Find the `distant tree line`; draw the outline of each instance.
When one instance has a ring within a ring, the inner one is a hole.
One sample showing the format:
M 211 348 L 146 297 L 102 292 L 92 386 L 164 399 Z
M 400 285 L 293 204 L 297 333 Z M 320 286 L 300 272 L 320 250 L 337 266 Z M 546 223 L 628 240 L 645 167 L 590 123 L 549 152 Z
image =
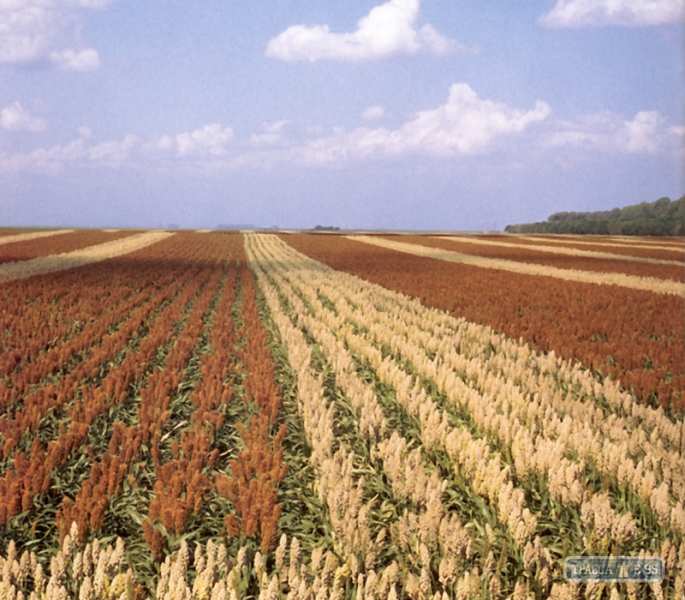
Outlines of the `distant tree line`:
M 544 233 L 567 234 L 640 235 L 685 236 L 685 195 L 678 200 L 672 201 L 667 197 L 663 197 L 651 203 L 645 202 L 605 211 L 589 212 L 561 212 L 550 215 L 547 221 L 528 224 L 508 225 L 504 230 L 509 233 Z

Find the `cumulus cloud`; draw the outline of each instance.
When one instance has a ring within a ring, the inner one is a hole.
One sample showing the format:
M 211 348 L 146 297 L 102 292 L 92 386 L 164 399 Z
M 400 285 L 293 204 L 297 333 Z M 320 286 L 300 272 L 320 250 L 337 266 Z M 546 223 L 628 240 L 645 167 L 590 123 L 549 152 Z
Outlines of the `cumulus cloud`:
M 203 173 L 226 169 L 267 168 L 278 165 L 306 166 L 337 165 L 351 161 L 380 160 L 399 156 L 456 158 L 496 152 L 521 158 L 527 153 L 565 156 L 568 149 L 585 156 L 592 151 L 619 154 L 652 154 L 678 152 L 685 137 L 685 126 L 671 123 L 656 111 L 641 111 L 629 120 L 609 111 L 585 116 L 571 122 L 549 118 L 552 109 L 540 100 L 530 109 L 521 109 L 480 97 L 465 82 L 451 85 L 446 102 L 434 108 L 419 112 L 395 129 L 365 126 L 348 131 L 337 127 L 331 133 L 321 129 L 297 130 L 286 121 L 264 124 L 259 132 L 236 142 L 232 128 L 213 123 L 186 133 L 165 135 L 144 141 L 131 133 L 118 140 L 98 142 L 86 126 L 78 127 L 79 137 L 67 144 L 38 149 L 30 153 L 0 156 L 0 170 L 36 170 L 50 173 L 71 167 L 130 168 L 145 165 L 161 169 L 183 169 L 193 173 Z M 7 129 L 39 129 L 41 123 L 16 103 L 0 112 L 0 125 Z
M 637 113 L 633 119 L 627 120 L 614 113 L 606 112 L 585 116 L 573 122 L 559 122 L 555 127 L 555 131 L 550 132 L 545 138 L 546 145 L 553 147 L 567 146 L 590 150 L 636 154 L 643 153 L 654 153 L 662 150 L 679 141 L 678 127 L 669 126 L 667 119 L 655 111 L 642 111 Z
M 44 131 L 46 127 L 45 122 L 41 118 L 33 116 L 30 112 L 23 108 L 20 102 L 16 102 L 0 111 L 0 127 L 9 131 L 22 131 L 39 132 Z
M 418 112 L 414 118 L 396 130 L 360 128 L 348 133 L 336 129 L 333 136 L 309 141 L 306 156 L 312 162 L 326 162 L 344 157 L 365 156 L 376 154 L 393 155 L 415 152 L 436 156 L 470 155 L 484 152 L 494 139 L 523 132 L 528 127 L 547 118 L 551 111 L 546 103 L 538 101 L 534 109 L 527 111 L 511 108 L 504 104 L 482 99 L 465 83 L 451 85 L 447 102 L 434 109 Z
M 1 0 L 0 5 L 0 63 L 16 63 L 36 61 L 48 57 L 59 67 L 76 70 L 90 70 L 99 66 L 99 58 L 94 50 L 89 49 L 78 52 L 73 50 L 61 50 L 56 47 L 57 41 L 73 25 L 78 23 L 78 13 L 83 10 L 103 9 L 115 0 Z
M 381 106 L 372 106 L 363 111 L 361 116 L 365 120 L 375 120 L 383 118 L 385 114 L 385 109 Z
M 89 145 L 87 141 L 89 136 L 87 131 L 80 128 L 80 137 L 64 146 L 58 145 L 48 149 L 38 149 L 29 156 L 38 163 L 45 162 L 56 163 L 71 163 L 79 161 L 104 165 L 117 166 L 132 158 L 139 149 L 141 144 L 140 137 L 128 133 L 122 140 L 113 140 Z
M 432 154 L 452 154 L 456 152 L 464 154 L 472 154 L 481 151 L 494 139 L 499 136 L 521 132 L 532 124 L 545 119 L 552 112 L 546 103 L 538 101 L 533 111 L 526 111 L 510 108 L 504 104 L 482 99 L 465 83 L 451 85 L 447 103 L 435 109 L 419 112 L 416 118 L 406 124 L 388 137 L 388 149 L 392 151 L 400 151 L 411 148 L 422 148 Z
M 117 166 L 129 159 L 139 150 L 141 143 L 141 139 L 132 134 L 127 134 L 123 140 L 106 142 L 94 145 L 88 148 L 86 154 L 87 159 L 91 162 L 110 165 Z
M 52 52 L 49 57 L 51 61 L 62 70 L 82 71 L 81 72 L 96 70 L 100 67 L 100 60 L 98 52 L 93 49 L 87 49 L 77 52 L 71 49 L 67 49 L 59 52 Z
M 92 132 L 88 127 L 82 126 L 78 128 L 79 137 L 64 145 L 56 145 L 50 148 L 40 148 L 26 154 L 18 154 L 11 156 L 0 156 L 0 170 L 31 170 L 49 173 L 57 173 L 68 167 L 104 167 L 109 168 L 132 167 L 142 164 L 168 164 L 169 159 L 180 165 L 190 159 L 190 164 L 200 163 L 209 164 L 224 161 L 228 155 L 228 147 L 233 137 L 233 129 L 216 124 L 211 124 L 193 131 L 181 133 L 177 135 L 165 135 L 155 140 L 143 141 L 138 135 L 126 134 L 123 139 L 100 142 L 94 141 Z
M 265 56 L 286 61 L 310 60 L 333 60 L 354 61 L 373 60 L 399 54 L 414 54 L 420 51 L 427 51 L 437 55 L 445 55 L 458 48 L 458 44 L 442 36 L 430 25 L 425 25 L 417 30 L 414 25 L 418 15 L 420 0 L 391 0 L 373 9 L 359 21 L 357 30 L 351 33 L 332 33 L 327 25 L 318 25 L 312 26 L 298 25 L 290 27 L 268 42 Z
M 31 61 L 41 56 L 44 52 L 52 38 L 55 30 L 62 26 L 60 15 L 49 7 L 45 7 L 42 2 L 29 2 L 18 1 L 0 4 L 0 61 L 5 63 Z
M 577 27 L 614 25 L 623 26 L 652 26 L 682 21 L 685 15 L 685 0 L 558 0 L 553 9 L 538 20 L 540 24 L 547 27 Z
M 259 147 L 272 146 L 283 140 L 283 129 L 288 124 L 288 120 L 281 120 L 273 123 L 264 123 L 262 127 L 262 132 L 253 134 L 250 137 L 250 145 Z
M 81 136 L 64 145 L 56 145 L 50 148 L 39 148 L 27 154 L 18 154 L 11 156 L 0 157 L 0 169 L 14 171 L 35 171 L 52 174 L 59 173 L 69 166 L 85 166 L 89 165 L 112 168 L 118 168 L 138 156 L 142 141 L 136 136 L 131 134 L 127 135 L 122 139 L 95 144 L 88 144 L 86 128 L 79 128 Z
M 165 134 L 155 140 L 143 144 L 142 149 L 148 158 L 160 155 L 168 156 L 169 154 L 184 158 L 218 158 L 225 157 L 228 153 L 229 147 L 234 137 L 234 133 L 231 127 L 223 127 L 217 123 L 208 125 L 190 132 L 185 132 L 174 135 Z
M 232 128 L 228 127 L 223 128 L 220 124 L 212 124 L 188 133 L 182 133 L 176 136 L 176 142 L 175 146 L 179 155 L 183 156 L 208 154 L 214 156 L 224 156 L 227 152 L 227 146 L 233 138 L 233 132 Z

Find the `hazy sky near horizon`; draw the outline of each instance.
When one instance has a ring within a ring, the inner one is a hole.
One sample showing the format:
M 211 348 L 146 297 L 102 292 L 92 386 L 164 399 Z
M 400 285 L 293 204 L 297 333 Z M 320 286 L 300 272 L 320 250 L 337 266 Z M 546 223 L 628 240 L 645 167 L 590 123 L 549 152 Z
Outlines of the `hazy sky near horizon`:
M 309 228 L 318 224 L 354 228 L 417 229 L 502 229 L 506 224 L 543 220 L 554 211 L 600 210 L 684 194 L 685 84 L 683 19 L 685 0 L 531 0 L 527 2 L 444 0 L 290 0 L 240 2 L 205 0 L 0 0 L 0 225 L 187 227 L 213 227 L 223 224 Z

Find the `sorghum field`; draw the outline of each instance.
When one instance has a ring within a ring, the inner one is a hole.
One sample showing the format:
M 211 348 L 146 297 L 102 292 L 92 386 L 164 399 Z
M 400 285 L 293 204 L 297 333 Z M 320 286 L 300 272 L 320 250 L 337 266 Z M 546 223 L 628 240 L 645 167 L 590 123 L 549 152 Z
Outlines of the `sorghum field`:
M 685 243 L 667 238 L 379 235 L 73 230 L 20 233 L 0 230 L 0 599 L 380 600 L 685 598 Z M 563 558 L 576 555 L 661 556 L 666 574 L 660 584 L 570 583 L 563 578 Z

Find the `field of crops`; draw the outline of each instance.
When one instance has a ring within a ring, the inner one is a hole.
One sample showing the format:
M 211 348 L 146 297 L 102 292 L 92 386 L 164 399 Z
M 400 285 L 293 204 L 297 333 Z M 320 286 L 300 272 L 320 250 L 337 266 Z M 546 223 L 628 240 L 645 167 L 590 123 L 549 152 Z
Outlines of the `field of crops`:
M 490 236 L 334 235 L 112 231 L 0 232 L 0 599 L 35 599 L 372 600 L 685 598 L 685 244 L 667 239 Z M 563 558 L 574 556 L 661 556 L 666 573 L 661 583 L 570 583 L 563 578 Z

